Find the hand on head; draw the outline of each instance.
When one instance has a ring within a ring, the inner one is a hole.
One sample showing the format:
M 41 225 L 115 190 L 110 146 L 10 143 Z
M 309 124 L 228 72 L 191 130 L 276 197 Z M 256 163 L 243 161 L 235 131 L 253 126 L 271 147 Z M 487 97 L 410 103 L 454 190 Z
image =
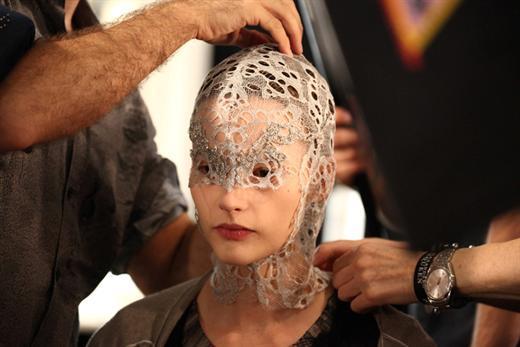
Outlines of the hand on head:
M 281 52 L 289 55 L 293 53 L 298 54 L 303 53 L 302 42 L 303 25 L 293 0 L 183 0 L 178 2 L 180 6 L 184 5 L 187 12 L 186 18 L 196 21 L 196 38 L 213 44 L 234 45 L 244 47 L 271 42 L 277 42 Z M 269 33 L 267 35 L 256 30 L 245 29 L 246 26 L 257 26 L 258 24 Z
M 413 286 L 413 279 L 415 267 L 421 252 L 409 251 L 407 243 L 375 238 L 369 238 L 358 241 L 338 241 L 322 244 L 315 255 L 314 264 L 323 270 L 333 272 L 333 286 L 338 290 L 338 296 L 341 300 L 350 301 L 352 310 L 356 312 L 363 312 L 384 304 L 408 304 L 416 301 Z
M 345 109 L 341 107 L 336 107 L 336 131 L 334 139 L 334 155 L 336 162 L 336 179 L 342 183 L 348 185 L 352 183 L 355 176 L 364 170 L 364 165 L 359 154 L 359 148 L 358 133 L 353 127 L 353 122 L 351 114 Z

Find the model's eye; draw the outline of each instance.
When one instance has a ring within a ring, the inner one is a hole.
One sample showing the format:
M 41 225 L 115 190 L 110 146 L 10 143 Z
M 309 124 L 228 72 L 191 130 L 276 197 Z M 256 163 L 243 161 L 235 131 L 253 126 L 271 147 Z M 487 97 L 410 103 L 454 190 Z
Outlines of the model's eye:
M 205 175 L 209 173 L 209 166 L 207 162 L 203 161 L 201 161 L 197 166 L 197 170 L 201 173 Z
M 255 177 L 262 178 L 267 177 L 267 176 L 270 172 L 270 170 L 265 164 L 261 163 L 258 164 L 257 163 L 253 169 L 253 174 Z

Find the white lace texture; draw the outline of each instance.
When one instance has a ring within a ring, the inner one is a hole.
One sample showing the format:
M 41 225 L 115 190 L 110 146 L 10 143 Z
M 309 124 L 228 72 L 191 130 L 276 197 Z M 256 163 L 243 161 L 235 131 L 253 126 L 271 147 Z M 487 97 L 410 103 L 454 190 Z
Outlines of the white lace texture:
M 211 281 L 214 292 L 222 302 L 232 303 L 243 288 L 250 287 L 255 289 L 259 302 L 268 307 L 303 308 L 311 303 L 315 295 L 327 288 L 330 276 L 312 265 L 316 239 L 323 220 L 326 200 L 334 182 L 335 166 L 333 155 L 333 136 L 335 128 L 335 113 L 333 99 L 326 82 L 312 65 L 302 56 L 289 57 L 280 53 L 274 45 L 262 45 L 243 50 L 231 56 L 212 69 L 207 76 L 199 92 L 190 126 L 190 138 L 193 144 L 191 155 L 193 163 L 190 179 L 190 187 L 197 184 L 216 184 L 225 187 L 228 191 L 236 187 L 246 188 L 277 189 L 283 186 L 286 175 L 299 175 L 301 197 L 292 222 L 292 230 L 286 242 L 276 253 L 247 266 L 247 272 L 237 266 L 221 263 L 216 259 Z M 283 147 L 296 142 L 304 143 L 306 151 L 299 167 L 287 165 Z M 196 169 L 202 162 L 206 163 L 205 170 Z

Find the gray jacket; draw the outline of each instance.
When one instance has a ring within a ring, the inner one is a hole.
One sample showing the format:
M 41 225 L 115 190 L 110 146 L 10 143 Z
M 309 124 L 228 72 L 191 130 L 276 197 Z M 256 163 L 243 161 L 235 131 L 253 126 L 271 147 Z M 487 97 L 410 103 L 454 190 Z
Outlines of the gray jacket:
M 89 342 L 88 347 L 108 346 L 141 347 L 157 347 L 165 345 L 179 320 L 199 293 L 207 278 L 206 275 L 156 293 L 134 303 L 124 308 L 104 326 L 96 332 Z M 389 306 L 385 306 L 376 310 L 373 314 L 380 330 L 380 335 L 378 347 L 402 347 L 406 346 L 421 347 L 435 346 L 434 342 L 423 330 L 419 323 L 411 317 Z

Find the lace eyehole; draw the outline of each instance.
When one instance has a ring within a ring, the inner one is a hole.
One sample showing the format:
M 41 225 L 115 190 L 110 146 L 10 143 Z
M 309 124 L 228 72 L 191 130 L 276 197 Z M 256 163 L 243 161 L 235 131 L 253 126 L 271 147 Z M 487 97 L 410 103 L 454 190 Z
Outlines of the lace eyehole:
M 264 164 L 260 163 L 258 164 L 256 164 L 253 169 L 253 174 L 254 176 L 259 178 L 263 178 L 267 177 L 270 172 L 269 168 Z
M 206 162 L 202 162 L 197 165 L 197 170 L 204 175 L 207 175 L 209 172 L 209 166 Z

